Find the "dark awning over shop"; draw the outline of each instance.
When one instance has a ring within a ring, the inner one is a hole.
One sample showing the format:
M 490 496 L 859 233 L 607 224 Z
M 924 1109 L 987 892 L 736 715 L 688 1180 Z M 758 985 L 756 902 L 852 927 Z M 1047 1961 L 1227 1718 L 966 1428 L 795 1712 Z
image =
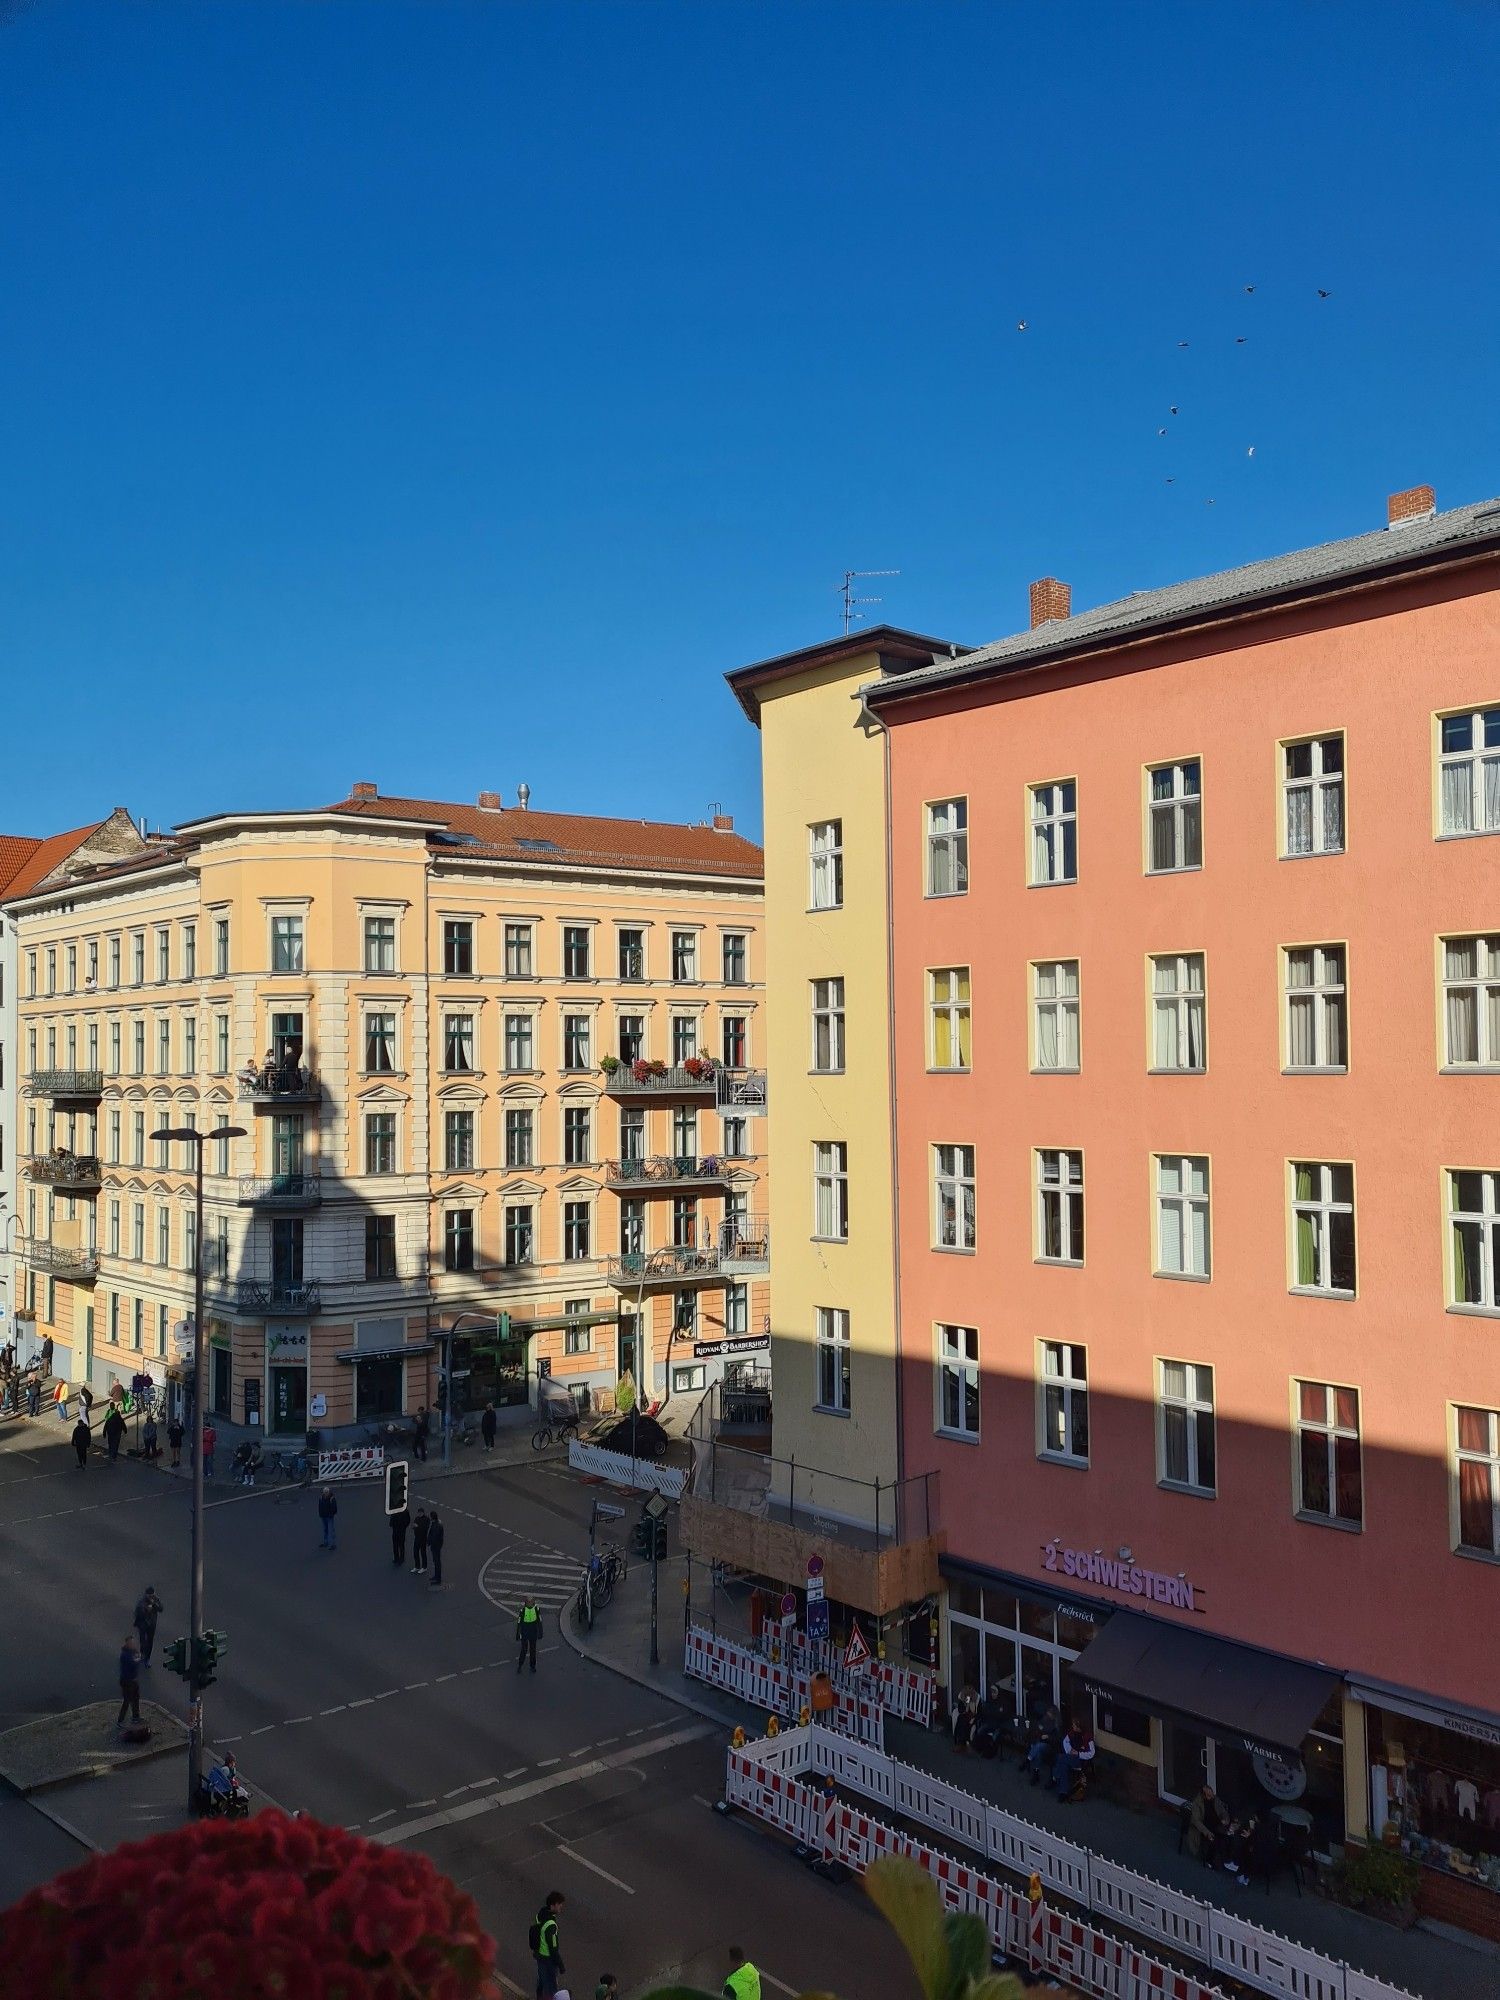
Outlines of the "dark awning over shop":
M 1076 1659 L 1074 1684 L 1117 1698 L 1132 1707 L 1185 1721 L 1218 1739 L 1281 1756 L 1299 1754 L 1305 1736 L 1343 1677 L 1336 1672 L 1120 1610 Z
M 435 1343 L 431 1341 L 393 1343 L 335 1351 L 334 1358 L 338 1361 L 351 1364 L 366 1361 L 404 1359 L 428 1354 L 434 1351 Z

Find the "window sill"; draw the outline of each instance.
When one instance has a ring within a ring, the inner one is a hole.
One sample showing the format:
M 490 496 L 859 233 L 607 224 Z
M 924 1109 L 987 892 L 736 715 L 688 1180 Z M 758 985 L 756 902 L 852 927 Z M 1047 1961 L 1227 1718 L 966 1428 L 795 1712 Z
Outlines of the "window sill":
M 438 1073 L 445 1078 L 455 1079 L 466 1079 L 470 1081 L 480 1081 L 485 1073 L 473 1068 L 465 1069 L 444 1068 Z
M 1060 1468 L 1087 1471 L 1091 1462 L 1086 1458 L 1044 1451 L 1038 1451 L 1037 1458 L 1039 1463 L 1055 1466 Z
M 847 1246 L 848 1240 L 847 1235 L 841 1236 L 830 1236 L 814 1234 L 808 1239 L 812 1242 Z
M 1348 1075 L 1348 1065 L 1284 1065 L 1281 1072 L 1285 1076 L 1324 1076 Z
M 847 1072 L 844 1066 L 836 1068 L 821 1069 L 815 1068 L 811 1069 L 806 1073 L 811 1077 L 827 1077 L 844 1076 Z
M 1081 1074 L 1081 1065 L 1055 1065 L 1049 1066 L 1033 1065 L 1030 1070 L 1031 1075 L 1040 1077 L 1051 1076 L 1077 1076 Z
M 1454 841 L 1490 837 L 1500 833 L 1500 827 L 1451 830 L 1440 830 L 1433 836 L 1436 841 Z
M 1447 1314 L 1463 1317 L 1474 1317 L 1490 1319 L 1500 1317 L 1500 1306 L 1489 1306 L 1465 1301 L 1449 1303 L 1444 1309 Z
M 842 910 L 844 906 L 841 902 L 827 905 L 810 905 L 806 907 L 804 914 L 816 914 L 820 915 L 834 913 Z
M 1300 1523 L 1331 1529 L 1348 1534 L 1363 1534 L 1363 1523 L 1314 1513 L 1301 1509 L 1294 1509 L 1294 1518 Z
M 1282 852 L 1278 859 L 1288 862 L 1322 859 L 1342 858 L 1347 851 L 1341 847 L 1309 850 L 1299 853 Z
M 1183 1271 L 1158 1270 L 1153 1271 L 1152 1277 L 1163 1280 L 1203 1284 L 1212 1283 L 1211 1272 L 1200 1273 Z
M 1157 868 L 1148 868 L 1143 871 L 1147 879 L 1201 872 L 1204 864 L 1200 863 L 1179 865 Z
M 1465 1076 L 1500 1075 L 1500 1063 L 1485 1064 L 1475 1063 L 1473 1064 L 1449 1064 L 1441 1065 L 1438 1073 L 1443 1076 Z
M 1300 1285 L 1291 1285 L 1288 1289 L 1290 1295 L 1339 1302 L 1354 1302 L 1357 1296 L 1356 1291 Z
M 1212 1501 L 1217 1500 L 1217 1491 L 1165 1478 L 1159 1478 L 1157 1482 L 1159 1490 L 1184 1497 L 1189 1497 L 1201 1500 Z
M 926 1073 L 930 1075 L 943 1075 L 966 1076 L 972 1074 L 972 1065 L 928 1065 Z
M 362 1069 L 358 1073 L 362 1079 L 374 1081 L 406 1081 L 409 1073 L 403 1070 L 374 1070 Z
M 938 1243 L 929 1245 L 934 1254 L 971 1257 L 977 1254 L 976 1245 L 943 1244 Z
M 957 1430 L 943 1425 L 936 1425 L 934 1432 L 935 1437 L 948 1441 L 976 1447 L 981 1443 L 978 1433 Z
M 1034 1265 L 1051 1268 L 1084 1269 L 1084 1259 L 1076 1259 L 1041 1257 L 1033 1257 Z
M 1500 1551 L 1491 1551 L 1460 1544 L 1453 1548 L 1452 1553 L 1462 1559 L 1493 1566 L 1500 1565 Z
M 847 1409 L 842 1409 L 815 1403 L 813 1407 L 813 1414 L 833 1417 L 848 1421 L 852 1413 Z
M 948 891 L 940 891 L 929 889 L 924 892 L 924 900 L 963 900 L 967 895 L 969 891 L 965 888 Z
M 1195 1068 L 1163 1068 L 1148 1066 L 1147 1075 L 1155 1077 L 1182 1076 L 1202 1077 L 1206 1075 L 1206 1066 Z
M 1041 888 L 1071 886 L 1076 886 L 1078 877 L 1070 877 L 1058 878 L 1054 880 L 1032 880 L 1027 883 L 1028 888 Z

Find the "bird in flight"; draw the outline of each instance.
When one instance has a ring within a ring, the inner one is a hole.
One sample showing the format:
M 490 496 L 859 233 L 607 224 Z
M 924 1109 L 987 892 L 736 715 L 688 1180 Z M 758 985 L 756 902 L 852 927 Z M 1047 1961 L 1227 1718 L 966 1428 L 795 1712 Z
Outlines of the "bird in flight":
M 1017 322 L 1017 330 L 1025 332 L 1028 328 L 1028 322 L 1023 319 Z
M 1243 288 L 1246 294 L 1253 294 L 1255 290 L 1255 285 L 1247 285 Z
M 1247 344 L 1247 337 L 1239 336 L 1235 340 L 1235 344 Z
M 1178 413 L 1178 406 L 1169 406 L 1169 414 L 1175 417 Z
M 1318 288 L 1317 294 L 1320 299 L 1326 300 L 1331 296 L 1331 292 L 1322 288 Z
M 1165 483 L 1169 485 L 1176 482 L 1174 477 L 1166 477 Z
M 1160 427 L 1157 432 L 1158 437 L 1163 437 L 1167 435 L 1167 431 L 1166 427 Z
M 1186 340 L 1180 340 L 1176 345 L 1181 349 L 1186 349 L 1190 343 Z
M 1205 503 L 1206 505 L 1211 506 L 1215 505 L 1216 501 L 1212 498 L 1208 498 Z
M 1246 457 L 1253 458 L 1255 455 L 1256 448 L 1253 446 L 1248 448 Z

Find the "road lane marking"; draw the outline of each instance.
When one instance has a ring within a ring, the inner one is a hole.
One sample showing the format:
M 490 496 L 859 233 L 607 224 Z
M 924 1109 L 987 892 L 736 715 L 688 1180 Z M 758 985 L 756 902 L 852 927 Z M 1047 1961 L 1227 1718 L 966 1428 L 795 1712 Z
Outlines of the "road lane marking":
M 413 1802 L 408 1806 L 407 1810 L 412 1810 L 420 1808 L 436 1806 L 437 1800 L 434 1798 Z
M 289 1718 L 284 1726 L 294 1726 L 298 1724 L 309 1722 L 314 1718 L 309 1714 L 293 1718 Z
M 321 1716 L 326 1716 L 343 1712 L 347 1709 L 347 1704 L 339 1704 L 333 1707 L 327 1708 L 320 1712 Z
M 254 1737 L 264 1733 L 268 1733 L 279 1725 L 273 1723 L 259 1727 L 249 1732 L 250 1736 Z
M 433 1813 L 386 1828 L 373 1837 L 382 1844 L 395 1844 L 445 1826 L 459 1823 L 600 1774 L 612 1768 L 632 1765 L 680 1746 L 718 1734 L 718 1725 L 700 1723 L 683 1726 L 645 1745 L 637 1745 L 558 1770 L 501 1791 L 491 1792 Z
M 530 1767 L 525 1765 L 515 1768 L 504 1773 L 504 1778 L 508 1780 L 516 1777 L 520 1775 Z
M 350 1709 L 373 1704 L 374 1698 L 370 1697 L 353 1700 L 347 1705 Z
M 393 1697 L 403 1690 L 393 1688 L 389 1690 L 384 1691 L 373 1698 L 376 1701 Z
M 397 1809 L 395 1808 L 389 1808 L 376 1815 L 373 1815 L 368 1824 L 373 1825 L 393 1816 Z
M 598 1740 L 598 1747 L 606 1747 L 615 1743 L 620 1740 L 618 1735 L 612 1735 Z
M 458 1677 L 456 1672 L 452 1672 L 438 1677 L 435 1684 L 441 1684 Z
M 545 1769 L 557 1765 L 562 1761 L 560 1757 L 554 1757 L 538 1761 L 537 1769 Z
M 785 1983 L 762 1967 L 759 1974 L 762 1980 L 784 1994 L 791 1996 L 791 2000 L 796 2000 L 798 1989 Z
M 636 1893 L 631 1886 L 605 1869 L 567 1845 L 559 1843 L 557 1851 L 578 1863 L 625 1893 L 633 1895 Z
M 475 1665 L 461 1671 L 464 1675 L 468 1675 L 478 1673 L 484 1670 L 482 1666 Z
M 426 1687 L 429 1683 L 426 1681 L 410 1684 L 405 1684 L 405 1691 L 416 1691 Z
M 460 1795 L 468 1791 L 470 1787 L 467 1783 L 456 1786 L 442 1795 L 444 1799 L 451 1799 Z

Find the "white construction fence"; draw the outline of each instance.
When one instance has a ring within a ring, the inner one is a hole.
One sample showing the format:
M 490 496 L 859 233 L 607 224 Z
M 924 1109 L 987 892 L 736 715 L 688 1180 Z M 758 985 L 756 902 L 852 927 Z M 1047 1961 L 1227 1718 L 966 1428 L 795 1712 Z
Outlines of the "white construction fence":
M 691 1627 L 685 1638 L 684 1673 L 730 1693 L 764 1711 L 795 1719 L 810 1702 L 810 1684 L 807 1674 L 785 1663 L 775 1663 L 756 1651 L 716 1637 L 701 1627 Z M 878 1700 L 834 1689 L 835 1728 L 865 1744 L 883 1748 L 883 1711 Z
M 881 1854 L 904 1853 L 934 1876 L 948 1908 L 982 1915 L 999 1949 L 1084 1992 L 1118 2000 L 1206 2000 L 1220 1991 L 1209 1982 L 1215 1973 L 1286 2000 L 1413 2000 L 1406 1992 L 1206 1903 L 1091 1854 L 1088 1850 L 817 1722 L 728 1753 L 726 1800 L 820 1853 L 861 1873 Z M 1187 1975 L 1073 1915 L 1042 1904 L 1034 1912 L 1024 1890 L 940 1853 L 810 1781 L 815 1774 L 973 1850 L 1021 1877 L 1038 1876 L 1045 1892 L 1171 1949 L 1206 1970 Z
M 570 1469 L 617 1485 L 658 1493 L 674 1501 L 681 1498 L 688 1475 L 687 1468 L 661 1465 L 584 1442 L 575 1437 L 568 1441 L 568 1460 Z
M 385 1459 L 384 1446 L 367 1447 L 343 1447 L 319 1451 L 317 1463 L 317 1479 L 323 1483 L 362 1478 L 377 1478 L 383 1476 Z
M 826 1648 L 812 1647 L 802 1631 L 796 1631 L 792 1644 L 794 1661 L 802 1671 L 824 1671 L 837 1689 L 878 1699 L 888 1714 L 927 1727 L 931 1722 L 935 1677 L 923 1669 L 901 1667 L 874 1657 L 863 1668 L 848 1668 Z

